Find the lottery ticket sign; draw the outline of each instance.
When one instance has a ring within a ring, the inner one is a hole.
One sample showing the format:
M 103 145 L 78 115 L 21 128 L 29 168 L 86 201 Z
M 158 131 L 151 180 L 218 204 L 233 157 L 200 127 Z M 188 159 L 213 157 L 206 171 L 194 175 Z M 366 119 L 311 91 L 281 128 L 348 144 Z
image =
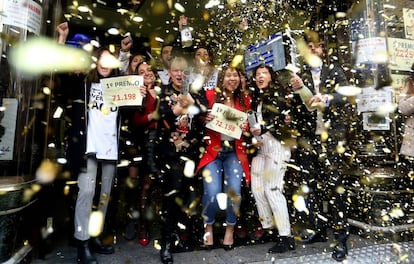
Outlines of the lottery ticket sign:
M 34 1 L 30 0 L 5 0 L 4 3 L 2 15 L 3 22 L 5 25 L 9 25 L 19 27 L 28 30 L 36 35 L 40 35 L 41 26 L 42 20 L 42 6 Z M 2 5 L 2 1 L 0 1 L 0 8 Z
M 392 70 L 398 70 L 409 71 L 413 63 L 414 57 L 414 40 L 407 39 L 391 38 L 387 38 L 388 44 L 388 48 L 389 48 L 388 52 L 390 60 L 389 68 Z
M 122 106 L 131 106 L 133 105 L 138 106 L 142 105 L 143 98 L 140 92 L 139 86 L 143 85 L 143 76 L 133 75 L 127 75 L 129 76 L 124 76 L 109 78 L 105 78 L 101 80 L 101 82 L 103 89 L 103 93 L 105 104 L 111 105 Z
M 228 106 L 219 103 L 215 103 L 212 108 L 211 112 L 215 117 L 211 122 L 207 123 L 206 127 L 217 132 L 227 135 L 236 139 L 240 139 L 242 132 L 240 125 L 245 122 L 246 122 L 247 118 L 247 114 L 243 112 Z

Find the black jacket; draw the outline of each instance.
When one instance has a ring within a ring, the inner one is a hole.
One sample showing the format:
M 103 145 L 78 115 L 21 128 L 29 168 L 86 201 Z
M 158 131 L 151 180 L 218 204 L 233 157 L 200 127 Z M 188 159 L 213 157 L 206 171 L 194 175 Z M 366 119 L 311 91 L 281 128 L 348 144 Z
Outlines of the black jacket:
M 169 158 L 176 157 L 183 155 L 196 159 L 200 155 L 199 151 L 199 147 L 201 143 L 204 130 L 203 116 L 208 105 L 204 90 L 202 90 L 197 93 L 191 93 L 191 95 L 195 101 L 195 106 L 200 109 L 200 113 L 191 117 L 190 123 L 191 121 L 190 127 L 183 140 L 187 142 L 189 147 L 184 147 L 180 149 L 177 149 L 174 143 L 177 135 L 180 131 L 177 121 L 177 117 L 172 111 L 171 107 L 174 102 L 171 99 L 174 94 L 177 95 L 180 93 L 173 89 L 172 84 L 162 85 L 162 92 L 160 95 L 160 105 L 159 109 L 160 119 L 157 126 L 159 133 L 159 140 L 157 143 L 157 151 L 161 157 Z
M 261 113 L 262 111 L 263 124 L 261 124 L 261 128 L 262 134 L 269 132 L 277 139 L 281 141 L 294 138 L 297 136 L 298 126 L 297 120 L 306 109 L 298 96 L 294 96 L 291 90 L 286 86 L 278 85 L 274 85 L 274 87 L 269 87 L 260 92 L 258 88 L 255 88 L 252 97 L 252 108 L 255 112 L 261 101 L 262 105 Z M 292 120 L 291 124 L 286 124 L 285 118 L 288 114 Z
M 330 121 L 331 125 L 329 135 L 334 137 L 337 139 L 345 139 L 345 119 L 349 102 L 346 96 L 339 94 L 335 89 L 336 85 L 342 86 L 349 85 L 345 74 L 341 66 L 336 64 L 331 64 L 329 65 L 324 63 L 321 68 L 319 91 L 322 94 L 328 94 L 333 96 L 333 98 L 326 107 L 324 111 L 324 121 Z M 301 76 L 305 86 L 307 86 L 313 94 L 316 94 L 310 67 L 305 65 L 303 74 Z M 314 135 L 316 128 L 316 111 L 312 111 L 311 115 L 314 120 L 311 125 L 311 131 Z

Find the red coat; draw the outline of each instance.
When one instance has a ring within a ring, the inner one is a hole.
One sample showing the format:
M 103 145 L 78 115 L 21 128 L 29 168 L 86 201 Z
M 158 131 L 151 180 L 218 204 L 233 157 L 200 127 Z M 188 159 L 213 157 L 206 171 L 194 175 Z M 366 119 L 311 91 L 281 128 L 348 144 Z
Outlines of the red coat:
M 155 98 L 150 94 L 148 94 L 145 98 L 144 100 L 146 100 L 145 107 L 146 108 L 142 111 L 135 111 L 132 122 L 136 127 L 145 128 L 156 128 L 156 121 L 154 120 L 148 120 L 148 115 L 154 111 L 155 111 L 156 105 L 156 98 Z
M 206 129 L 206 137 L 205 141 L 206 145 L 206 149 L 199 163 L 197 168 L 197 172 L 201 170 L 205 166 L 214 160 L 215 160 L 221 148 L 221 133 L 208 129 Z M 249 163 L 246 146 L 243 135 L 242 135 L 240 139 L 236 139 L 235 142 L 236 154 L 238 158 L 242 165 L 245 179 L 247 184 L 249 184 L 251 180 Z M 246 110 L 250 110 L 251 100 L 250 96 L 246 95 L 244 99 L 246 107 Z M 243 110 L 241 107 L 239 102 L 237 100 L 235 108 L 239 110 Z M 209 101 L 210 108 L 214 103 L 210 100 Z

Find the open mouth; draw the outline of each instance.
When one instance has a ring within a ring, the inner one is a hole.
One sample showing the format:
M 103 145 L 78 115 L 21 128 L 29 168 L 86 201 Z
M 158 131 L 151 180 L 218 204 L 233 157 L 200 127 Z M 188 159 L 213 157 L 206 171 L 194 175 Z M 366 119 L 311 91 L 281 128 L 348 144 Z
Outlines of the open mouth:
M 237 87 L 237 82 L 233 81 L 231 81 L 228 83 L 230 87 Z
M 199 65 L 205 65 L 209 64 L 209 60 L 208 59 L 204 60 L 205 59 L 200 59 L 199 63 L 201 64 Z
M 267 82 L 265 80 L 261 79 L 260 79 L 256 81 L 258 87 L 263 87 L 267 85 Z

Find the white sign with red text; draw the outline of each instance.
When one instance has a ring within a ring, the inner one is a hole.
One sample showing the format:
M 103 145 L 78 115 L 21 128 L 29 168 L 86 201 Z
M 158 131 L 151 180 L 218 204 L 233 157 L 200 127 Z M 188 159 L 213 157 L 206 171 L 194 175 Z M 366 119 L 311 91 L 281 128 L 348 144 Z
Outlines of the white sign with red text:
M 399 70 L 408 71 L 410 70 L 414 60 L 414 40 L 394 38 L 388 38 L 388 42 L 389 56 L 390 60 L 389 67 L 391 69 Z
M 34 1 L 29 0 L 6 0 L 4 4 L 3 21 L 4 24 L 14 26 L 28 30 L 36 35 L 40 35 L 42 19 L 42 6 Z
M 241 126 L 247 119 L 247 114 L 241 111 L 226 105 L 218 103 L 215 103 L 212 108 L 211 113 L 215 116 L 213 120 L 206 125 L 207 128 L 234 138 L 236 139 L 240 139 L 242 132 Z
M 138 106 L 142 105 L 143 98 L 140 92 L 140 86 L 143 85 L 143 76 L 133 75 L 126 76 L 122 76 L 118 77 L 108 78 L 101 79 L 104 100 L 107 105 L 125 106 L 130 105 L 134 105 Z

